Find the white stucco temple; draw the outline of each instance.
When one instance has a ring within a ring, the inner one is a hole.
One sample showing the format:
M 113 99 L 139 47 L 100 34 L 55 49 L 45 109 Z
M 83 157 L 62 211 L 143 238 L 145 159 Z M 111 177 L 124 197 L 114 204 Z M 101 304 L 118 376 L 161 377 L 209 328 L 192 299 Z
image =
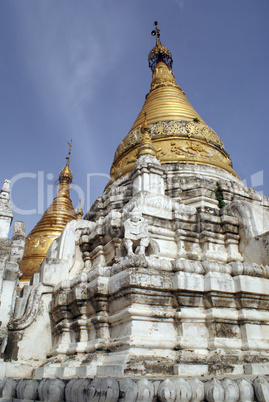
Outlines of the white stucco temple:
M 13 216 L 10 202 L 9 181 L 5 181 L 0 194 L 0 358 L 0 400 L 89 401 L 269 401 L 269 199 L 243 184 L 236 172 L 220 138 L 195 111 L 176 82 L 172 69 L 172 54 L 161 42 L 157 22 L 155 29 L 156 44 L 149 54 L 149 65 L 152 71 L 152 82 L 144 104 L 129 132 L 117 147 L 111 170 L 111 179 L 103 193 L 81 220 L 82 210 L 75 214 L 69 194 L 69 186 L 72 180 L 69 158 L 59 177 L 60 189 L 52 205 L 27 237 L 24 252 L 25 230 L 21 222 L 16 223 L 12 240 L 7 237 Z

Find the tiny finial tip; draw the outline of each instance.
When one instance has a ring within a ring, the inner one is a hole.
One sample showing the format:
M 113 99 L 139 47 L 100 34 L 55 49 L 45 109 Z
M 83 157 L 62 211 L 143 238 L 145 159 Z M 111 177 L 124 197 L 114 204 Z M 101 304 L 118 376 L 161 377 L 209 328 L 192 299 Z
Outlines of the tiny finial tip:
M 72 138 L 69 143 L 68 141 L 69 149 L 68 155 L 72 154 L 71 153 L 72 143 Z

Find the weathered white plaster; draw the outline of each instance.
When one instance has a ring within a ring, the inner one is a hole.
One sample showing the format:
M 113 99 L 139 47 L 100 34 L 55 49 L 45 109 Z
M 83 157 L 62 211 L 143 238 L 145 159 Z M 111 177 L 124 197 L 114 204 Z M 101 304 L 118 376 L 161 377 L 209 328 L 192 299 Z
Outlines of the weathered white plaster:
M 261 209 L 261 196 L 245 187 L 239 180 L 220 170 L 205 166 L 161 165 L 155 157 L 139 157 L 133 172 L 118 180 L 97 199 L 84 221 L 71 221 L 52 244 L 45 259 L 30 285 L 24 289 L 17 301 L 13 319 L 9 316 L 8 328 L 16 340 L 17 352 L 12 355 L 10 364 L 5 366 L 5 372 L 10 372 L 13 363 L 19 376 L 23 377 L 26 371 L 39 379 L 45 377 L 56 378 L 106 376 L 115 377 L 142 376 L 146 375 L 161 379 L 182 376 L 242 376 L 253 373 L 265 375 L 269 358 L 269 327 L 268 294 L 269 266 L 245 261 L 240 246 L 242 230 L 247 239 L 249 230 L 244 219 L 229 208 L 229 203 L 242 199 L 244 203 L 255 204 L 254 212 Z M 223 395 L 239 395 L 237 383 L 212 382 L 206 387 L 208 396 L 214 387 Z M 155 383 L 157 395 L 163 395 L 166 388 L 172 393 L 180 386 L 192 393 L 192 388 L 183 380 L 171 385 L 169 380 L 159 388 Z M 228 207 L 219 209 L 214 190 L 220 184 Z M 33 337 L 45 345 L 42 350 L 32 343 Z M 132 211 L 139 211 L 139 219 L 132 221 Z M 18 362 L 24 367 L 20 374 Z M 257 225 L 262 227 L 259 218 Z
M 13 216 L 12 208 L 10 198 L 10 180 L 5 180 L 3 185 L 1 189 L 0 198 L 0 239 L 3 238 L 8 238 L 9 233 L 9 229 L 12 222 Z

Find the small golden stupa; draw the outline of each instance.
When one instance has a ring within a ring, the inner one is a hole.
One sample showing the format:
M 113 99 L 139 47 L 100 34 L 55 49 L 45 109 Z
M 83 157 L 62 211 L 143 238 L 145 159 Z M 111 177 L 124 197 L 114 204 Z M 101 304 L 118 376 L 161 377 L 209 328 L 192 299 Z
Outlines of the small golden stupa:
M 238 177 L 232 168 L 232 162 L 219 137 L 202 119 L 193 108 L 187 99 L 184 92 L 176 83 L 172 69 L 173 61 L 171 51 L 160 43 L 160 31 L 155 21 L 155 30 L 152 31 L 152 35 L 156 36 L 156 44 L 149 54 L 148 59 L 152 74 L 151 87 L 141 111 L 128 134 L 119 145 L 116 151 L 110 174 L 112 181 L 132 171 L 134 167 L 142 138 L 141 127 L 147 114 L 147 123 L 150 128 L 150 135 L 153 145 L 157 152 L 157 156 L 161 163 L 191 163 L 212 165 L 227 171 Z
M 69 166 L 69 162 L 71 150 L 71 143 L 69 143 L 69 151 L 66 164 L 62 171 L 59 173 L 59 189 L 57 194 L 52 203 L 45 212 L 37 224 L 26 238 L 25 249 L 23 258 L 20 267 L 22 274 L 21 281 L 29 281 L 37 271 L 40 265 L 46 256 L 49 247 L 53 241 L 55 239 L 59 236 L 68 222 L 77 218 L 70 196 L 70 185 L 73 179 L 73 176 Z
M 151 130 L 150 127 L 147 122 L 146 117 L 146 112 L 143 114 L 145 115 L 145 119 L 141 127 L 141 131 L 142 137 L 138 151 L 137 156 L 142 155 L 148 154 L 156 157 L 157 153 L 155 148 L 152 143 L 152 141 L 150 135 Z
M 81 205 L 81 199 L 77 200 L 79 201 L 79 205 L 77 209 L 76 214 L 78 220 L 81 220 L 83 217 L 84 212 Z

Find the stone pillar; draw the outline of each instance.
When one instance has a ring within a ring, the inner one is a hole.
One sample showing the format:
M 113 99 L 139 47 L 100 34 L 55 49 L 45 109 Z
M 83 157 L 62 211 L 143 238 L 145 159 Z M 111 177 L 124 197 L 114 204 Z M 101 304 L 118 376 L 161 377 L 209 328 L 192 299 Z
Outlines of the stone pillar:
M 163 176 L 164 172 L 162 167 L 160 163 L 157 158 L 151 155 L 142 155 L 138 157 L 133 173 L 133 193 L 134 195 L 142 191 L 147 191 L 156 194 L 161 195 L 165 195 L 165 189 Z
M 19 267 L 23 254 L 25 242 L 25 226 L 24 222 L 17 221 L 14 225 L 14 230 L 12 239 L 0 238 L 0 354 L 4 352 L 6 345 L 8 332 L 6 327 L 10 319 L 14 313 L 15 303 L 19 280 L 21 274 Z M 6 233 L 6 238 L 8 235 L 8 230 Z
M 9 230 L 10 226 L 12 222 L 13 218 L 12 208 L 10 200 L 10 182 L 9 180 L 5 180 L 0 194 L 0 238 L 8 238 Z

